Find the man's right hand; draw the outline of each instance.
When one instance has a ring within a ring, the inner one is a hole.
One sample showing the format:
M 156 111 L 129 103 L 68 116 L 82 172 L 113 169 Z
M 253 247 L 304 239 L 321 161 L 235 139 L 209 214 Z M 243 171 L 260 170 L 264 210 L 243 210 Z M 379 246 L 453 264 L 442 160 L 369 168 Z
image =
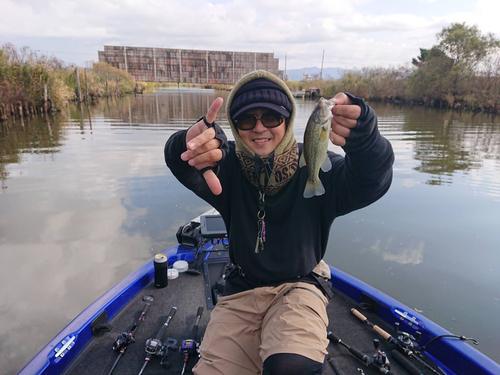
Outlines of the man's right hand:
M 215 138 L 215 127 L 208 128 L 203 120 L 201 120 L 189 128 L 186 137 L 186 141 L 187 151 L 181 154 L 181 159 L 188 162 L 192 166 L 200 170 L 207 167 L 215 167 L 217 162 L 221 160 L 223 155 L 220 149 L 221 141 Z M 216 174 L 211 170 L 206 170 L 202 175 L 213 194 L 218 195 L 222 193 L 222 186 Z M 223 99 L 219 97 L 212 104 L 205 117 L 206 121 L 210 123 L 214 122 L 217 114 L 223 103 Z

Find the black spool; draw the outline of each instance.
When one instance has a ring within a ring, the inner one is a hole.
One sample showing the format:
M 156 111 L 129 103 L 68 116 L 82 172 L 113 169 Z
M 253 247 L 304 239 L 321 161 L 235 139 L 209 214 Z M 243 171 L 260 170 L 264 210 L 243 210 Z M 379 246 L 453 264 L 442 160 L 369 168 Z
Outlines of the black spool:
M 160 253 L 155 255 L 154 262 L 154 277 L 155 287 L 160 288 L 165 288 L 168 284 L 168 259 L 165 254 Z

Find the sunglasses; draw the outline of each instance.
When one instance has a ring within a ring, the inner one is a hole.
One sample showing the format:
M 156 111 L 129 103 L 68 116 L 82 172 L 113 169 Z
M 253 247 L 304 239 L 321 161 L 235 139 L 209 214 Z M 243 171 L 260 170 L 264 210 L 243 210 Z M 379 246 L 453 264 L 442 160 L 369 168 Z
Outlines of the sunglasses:
M 253 114 L 243 114 L 233 121 L 239 130 L 249 130 L 253 129 L 256 125 L 259 119 L 266 128 L 273 128 L 277 127 L 282 124 L 285 117 L 275 112 L 266 112 L 258 116 Z

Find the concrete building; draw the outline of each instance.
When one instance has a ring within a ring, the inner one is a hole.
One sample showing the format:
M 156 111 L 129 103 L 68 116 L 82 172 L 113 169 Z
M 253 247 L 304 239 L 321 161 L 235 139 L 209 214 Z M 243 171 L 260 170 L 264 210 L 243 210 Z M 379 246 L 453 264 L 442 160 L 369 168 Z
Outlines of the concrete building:
M 99 60 L 126 71 L 132 75 L 136 81 L 169 82 L 180 82 L 206 84 L 233 84 L 246 73 L 259 69 L 266 70 L 283 79 L 283 71 L 279 70 L 279 59 L 274 57 L 274 53 L 242 52 L 194 50 L 142 47 L 108 46 L 104 46 L 104 51 L 98 51 Z

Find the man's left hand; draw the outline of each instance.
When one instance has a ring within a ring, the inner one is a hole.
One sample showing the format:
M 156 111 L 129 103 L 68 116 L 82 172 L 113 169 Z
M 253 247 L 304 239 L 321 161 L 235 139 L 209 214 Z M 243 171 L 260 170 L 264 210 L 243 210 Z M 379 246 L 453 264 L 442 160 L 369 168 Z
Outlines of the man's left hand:
M 354 128 L 357 124 L 357 120 L 361 114 L 361 109 L 358 105 L 354 105 L 351 101 L 348 96 L 343 93 L 338 93 L 330 100 L 336 104 L 332 110 L 333 116 L 331 123 L 331 129 L 329 137 L 333 144 L 343 147 L 346 143 L 346 138 L 350 137 L 350 129 Z

